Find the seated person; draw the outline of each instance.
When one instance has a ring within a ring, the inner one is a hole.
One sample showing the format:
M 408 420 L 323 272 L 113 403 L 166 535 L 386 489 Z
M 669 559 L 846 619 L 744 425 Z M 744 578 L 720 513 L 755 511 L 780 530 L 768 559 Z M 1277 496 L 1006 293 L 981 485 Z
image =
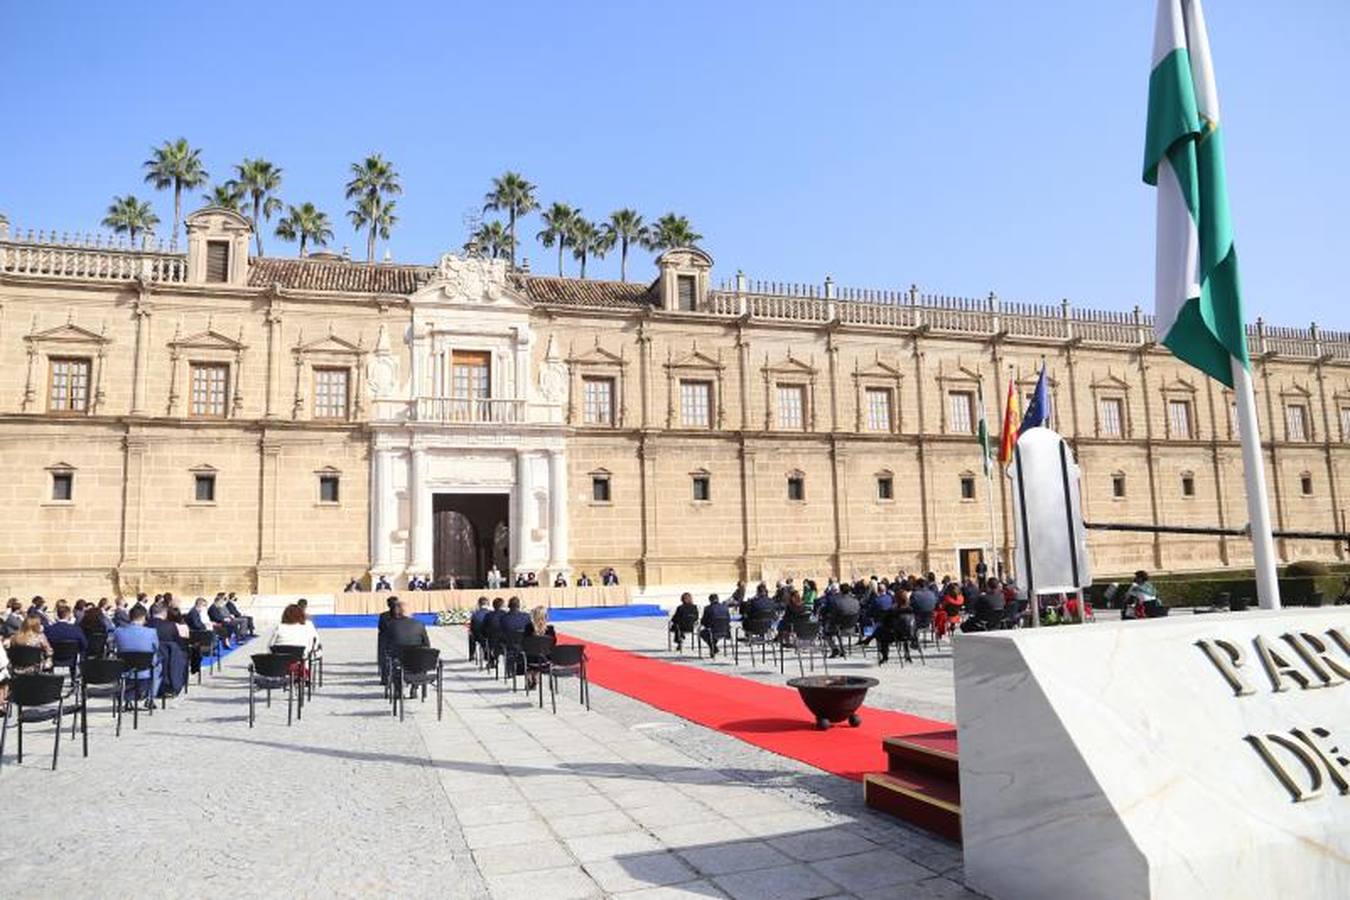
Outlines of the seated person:
M 613 568 L 606 568 L 602 573 L 602 584 L 606 586 L 613 586 L 619 584 L 619 579 L 616 572 Z
M 13 666 L 13 671 L 17 674 L 40 671 L 46 668 L 52 655 L 52 648 L 44 633 L 43 622 L 40 616 L 35 612 L 30 611 L 25 617 L 19 631 L 10 638 L 10 646 L 36 647 L 42 650 L 42 659 L 36 668 L 32 667 L 19 668 Z
M 748 601 L 742 603 L 740 611 L 743 630 L 745 621 L 752 620 L 774 620 L 778 613 L 777 607 L 769 594 L 766 584 L 760 583 L 754 596 Z
M 230 615 L 236 619 L 243 622 L 247 632 L 250 637 L 255 635 L 254 622 L 252 617 L 243 614 L 238 604 L 237 596 L 232 592 L 227 595 L 225 602 L 225 606 Z
M 225 604 L 224 594 L 217 594 L 214 600 L 208 608 L 208 617 L 214 624 L 222 626 L 238 643 L 245 635 L 246 628 L 244 622 L 231 615 Z
M 907 591 L 901 590 L 897 593 L 895 605 L 883 615 L 871 635 L 862 639 L 860 645 L 872 639 L 876 640 L 879 654 L 878 665 L 886 663 L 889 658 L 891 644 L 900 644 L 905 662 L 911 662 L 911 646 L 917 642 L 917 634 L 915 624 L 915 612 L 911 605 L 911 596 Z
M 79 622 L 79 626 L 83 632 L 87 641 L 100 637 L 106 641 L 109 630 L 106 618 L 101 610 L 96 606 L 90 605 L 85 611 Z
M 703 611 L 700 623 L 699 637 L 709 646 L 710 658 L 715 658 L 717 651 L 719 637 L 730 637 L 730 610 L 726 605 L 720 602 L 718 595 L 714 593 L 709 595 L 708 602 Z
M 489 599 L 485 596 L 480 596 L 477 601 L 477 606 L 470 616 L 468 626 L 468 657 L 470 661 L 475 661 L 479 643 L 482 639 L 482 626 L 489 613 Z
M 531 626 L 531 620 L 529 615 L 521 610 L 521 602 L 519 597 L 513 595 L 508 602 L 506 612 L 500 615 L 497 623 L 504 640 L 507 634 L 525 636 Z M 509 656 L 506 675 L 523 674 L 523 660 L 517 656 Z
M 506 614 L 503 608 L 504 602 L 501 597 L 497 597 L 492 600 L 491 609 L 485 616 L 482 623 L 482 636 L 488 647 L 488 657 L 487 662 L 489 666 L 494 665 L 499 651 L 502 638 L 501 620 Z
M 794 643 L 796 634 L 794 629 L 797 623 L 811 621 L 812 617 L 811 611 L 806 607 L 803 595 L 795 589 L 788 593 L 783 614 L 777 625 L 777 636 L 780 643 L 790 645 Z
M 385 575 L 379 575 L 373 590 L 378 591 L 387 591 L 391 589 L 390 583 Z
M 303 648 L 307 656 L 317 646 L 317 634 L 312 624 L 306 621 L 305 615 L 299 604 L 289 604 L 283 611 L 280 623 L 276 626 L 266 645 L 270 648 L 278 646 L 297 646 Z
M 533 608 L 529 613 L 530 623 L 525 632 L 528 635 L 553 639 L 550 643 L 556 642 L 556 633 L 553 625 L 548 622 L 547 608 L 541 605 Z M 548 662 L 547 656 L 527 655 L 526 660 L 526 689 L 532 689 L 537 686 L 537 672 L 533 670 L 545 666 Z
M 177 627 L 169 618 L 170 609 L 166 602 L 162 601 L 151 607 L 150 614 L 146 624 L 155 631 L 159 641 L 159 652 L 162 675 L 161 686 L 163 693 L 167 696 L 174 697 L 183 690 L 186 683 L 189 669 L 189 658 Z
M 567 579 L 564 573 L 560 572 L 555 577 L 553 584 L 554 588 L 563 588 L 568 587 Z
M 668 630 L 672 638 L 676 649 L 681 650 L 685 636 L 693 634 L 699 622 L 699 610 L 690 593 L 686 592 L 680 596 L 680 602 L 673 611 L 668 624 Z
M 7 603 L 7 609 L 3 623 L 0 627 L 0 638 L 8 639 L 21 629 L 25 617 L 21 601 L 16 597 L 10 597 Z
M 972 611 L 972 615 L 962 626 L 963 631 L 977 631 L 994 629 L 1001 627 L 1004 621 L 1007 602 L 1005 592 L 997 578 L 992 577 L 987 580 L 987 590 L 977 598 Z
M 387 599 L 387 610 L 381 613 L 377 619 L 377 661 L 379 668 L 381 685 L 387 684 L 388 678 L 388 649 L 387 632 L 388 626 L 393 617 L 394 608 L 398 603 L 398 598 L 390 595 Z
M 386 653 L 392 658 L 397 659 L 402 647 L 430 647 L 431 643 L 425 625 L 420 621 L 408 614 L 404 605 L 395 598 L 390 598 L 394 600 L 385 630 Z M 414 685 L 410 690 L 410 697 L 417 693 Z
M 54 645 L 58 642 L 72 642 L 78 646 L 78 658 L 82 658 L 87 650 L 88 646 L 88 640 L 83 630 L 75 622 L 72 616 L 72 608 L 62 599 L 56 605 L 56 620 L 45 627 L 44 632 L 49 644 Z
M 588 575 L 584 572 L 582 572 L 577 581 L 577 587 L 588 587 L 592 586 L 592 582 Z
M 120 654 L 132 652 L 151 654 L 153 661 L 150 674 L 137 677 L 136 699 L 144 698 L 147 708 L 153 707 L 154 699 L 159 693 L 162 670 L 159 652 L 160 646 L 158 634 L 154 629 L 146 626 L 147 617 L 146 608 L 138 603 L 131 610 L 129 624 L 116 629 L 112 635 L 116 651 Z M 148 681 L 148 685 L 141 685 Z
M 856 623 L 860 614 L 860 604 L 855 593 L 841 593 L 833 597 L 822 614 L 822 629 L 831 648 L 830 658 L 838 658 L 844 656 L 844 647 L 841 634 L 845 628 L 851 627 L 850 623 Z

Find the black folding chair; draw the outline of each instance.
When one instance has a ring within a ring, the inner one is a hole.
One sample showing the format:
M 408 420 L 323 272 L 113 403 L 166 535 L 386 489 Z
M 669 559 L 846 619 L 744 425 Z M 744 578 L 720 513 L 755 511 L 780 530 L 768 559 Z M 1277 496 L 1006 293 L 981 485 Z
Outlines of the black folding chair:
M 526 663 L 523 647 L 524 632 L 515 631 L 504 631 L 502 637 L 500 659 L 504 661 L 511 680 L 511 688 L 513 693 L 517 691 L 517 677 L 524 672 Z
M 803 619 L 793 622 L 792 628 L 794 648 L 802 677 L 806 675 L 803 663 L 803 652 L 807 656 L 812 673 L 814 671 L 814 658 L 817 654 L 821 657 L 825 672 L 828 676 L 828 652 L 821 635 L 821 627 L 818 622 Z
M 86 635 L 87 639 L 87 645 L 86 654 L 87 658 L 101 658 L 107 655 L 108 640 L 108 636 L 106 632 L 94 632 Z
M 254 654 L 248 669 L 249 681 L 249 727 L 253 728 L 255 720 L 256 690 L 266 690 L 266 705 L 270 708 L 272 690 L 284 689 L 287 694 L 288 713 L 287 718 L 288 728 L 292 723 L 293 704 L 297 679 L 294 673 L 294 658 L 277 654 Z
M 41 647 L 13 644 L 8 649 L 11 672 L 22 672 L 26 670 L 33 672 L 40 672 L 44 663 L 44 653 Z
M 673 651 L 675 639 L 678 637 L 680 644 L 680 653 L 684 653 L 684 643 L 689 642 L 695 645 L 696 652 L 701 659 L 701 644 L 697 637 L 698 619 L 696 615 L 692 620 L 684 621 L 674 617 L 669 621 L 667 631 L 667 652 Z
M 443 663 L 440 659 L 440 649 L 418 646 L 400 647 L 399 656 L 395 663 L 394 681 L 395 685 L 394 700 L 400 720 L 404 718 L 405 699 L 403 691 L 406 687 L 420 688 L 421 701 L 425 702 L 428 685 L 435 683 L 436 688 L 438 721 L 442 719 L 443 699 Z
M 203 670 L 209 656 L 213 674 L 221 670 L 221 662 L 219 650 L 219 636 L 212 630 L 192 630 L 189 632 L 190 664 L 195 659 L 197 666 L 197 683 L 201 684 Z
M 730 621 L 723 622 L 719 622 L 706 628 L 700 628 L 699 635 L 700 642 L 706 639 L 710 645 L 710 651 L 714 650 L 725 654 L 728 644 L 735 646 Z
M 68 671 L 70 679 L 68 696 L 72 696 L 77 689 L 80 658 L 80 648 L 77 641 L 54 641 L 52 645 L 52 653 L 51 666 L 53 670 L 64 669 Z
M 558 677 L 578 677 L 580 698 L 588 711 L 590 710 L 589 685 L 586 669 L 586 659 L 584 644 L 558 644 L 553 647 L 548 656 L 549 662 L 548 672 L 551 692 L 555 697 L 553 701 L 556 712 L 556 698 Z
M 551 669 L 550 654 L 556 643 L 556 638 L 546 635 L 525 635 L 522 641 L 522 651 L 524 656 L 526 674 L 535 674 L 539 698 L 539 709 L 543 708 L 543 684 Z M 556 696 L 553 696 L 553 712 L 556 713 Z
M 302 690 L 299 696 L 297 718 L 303 718 L 303 706 L 307 698 L 312 701 L 313 691 L 313 676 L 312 659 L 304 646 L 296 645 L 285 645 L 279 644 L 269 648 L 273 654 L 284 656 L 293 661 L 295 675 Z
M 125 695 L 125 682 L 122 678 L 126 663 L 120 658 L 91 658 L 86 660 L 82 668 L 81 691 L 79 710 L 87 748 L 88 714 L 88 706 L 90 698 L 108 698 L 113 700 L 112 711 L 116 721 L 116 736 L 120 737 Z
M 139 713 L 142 699 L 148 699 L 147 712 L 152 715 L 154 711 L 153 694 L 153 681 L 155 662 L 155 654 L 148 652 L 119 652 L 117 657 L 126 664 L 122 675 L 124 682 L 130 682 L 133 707 L 133 730 L 138 730 Z M 124 690 L 123 699 L 124 704 L 126 695 Z
M 23 764 L 23 726 L 27 723 L 53 721 L 55 730 L 52 763 L 53 771 L 57 768 L 65 696 L 63 675 L 34 673 L 13 675 L 10 680 L 10 689 L 3 722 L 0 726 L 0 766 L 3 762 L 5 738 L 12 723 L 17 727 L 18 735 L 17 763 Z
M 742 642 L 748 647 L 752 665 L 754 660 L 754 651 L 757 646 L 761 649 L 761 661 L 767 664 L 767 657 L 771 648 L 777 654 L 781 652 L 781 645 L 777 644 L 773 618 L 764 617 L 756 619 L 742 619 L 740 633 L 733 644 L 734 663 L 739 664 L 739 646 Z

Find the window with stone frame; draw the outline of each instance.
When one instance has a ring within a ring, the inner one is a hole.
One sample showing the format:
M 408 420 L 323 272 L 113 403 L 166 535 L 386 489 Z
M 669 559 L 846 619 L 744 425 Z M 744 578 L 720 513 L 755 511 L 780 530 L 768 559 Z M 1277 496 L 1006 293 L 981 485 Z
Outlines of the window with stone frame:
M 688 428 L 711 428 L 711 416 L 713 387 L 711 381 L 697 380 L 682 380 L 679 382 L 680 392 L 681 426 Z
M 1314 493 L 1314 481 L 1311 473 L 1306 471 L 1300 474 L 1300 491 L 1303 496 L 1312 496 Z
M 51 501 L 56 502 L 73 502 L 74 472 L 68 469 L 58 469 L 51 472 Z
M 317 419 L 344 420 L 348 418 L 350 394 L 349 390 L 350 372 L 348 368 L 328 367 L 316 367 L 313 371 L 314 394 L 313 415 Z
M 1190 498 L 1195 497 L 1195 477 L 1192 472 L 1186 471 L 1181 474 L 1181 493 L 1183 497 Z
M 1126 476 L 1122 473 L 1117 472 L 1111 476 L 1112 497 L 1115 499 L 1122 499 L 1126 497 Z
M 676 275 L 677 297 L 677 308 L 681 311 L 696 311 L 697 299 L 696 277 L 692 275 Z
M 1342 406 L 1339 411 L 1340 415 L 1341 435 L 1341 441 L 1350 443 L 1350 406 Z
M 1286 429 L 1286 440 L 1293 442 L 1303 442 L 1309 440 L 1308 415 L 1308 407 L 1301 403 L 1288 403 L 1285 407 Z
M 83 413 L 88 412 L 91 364 L 90 358 L 74 357 L 50 357 L 49 362 L 49 376 L 48 407 L 49 411 L 59 413 Z
M 193 476 L 194 480 L 194 502 L 199 503 L 214 503 L 216 499 L 216 474 L 212 472 L 195 472 Z
M 867 417 L 866 422 L 868 431 L 887 433 L 891 431 L 893 418 L 892 409 L 892 390 L 888 388 L 866 388 L 865 393 Z
M 582 378 L 583 412 L 583 424 L 591 425 L 612 426 L 615 422 L 614 389 L 616 380 L 611 377 L 586 376 Z
M 1120 438 L 1124 436 L 1124 402 L 1122 398 L 1116 397 L 1104 397 L 1099 400 L 1099 418 L 1100 436 L 1104 438 Z
M 976 499 L 976 481 L 974 475 L 966 473 L 960 476 L 960 496 L 963 501 L 972 501 Z
M 877 500 L 883 502 L 888 502 L 894 500 L 894 479 L 892 474 L 887 472 L 876 475 L 876 492 Z
M 700 471 L 691 474 L 691 483 L 692 501 L 702 503 L 711 501 L 710 476 L 707 472 Z
M 609 472 L 600 471 L 592 473 L 591 477 L 592 487 L 592 503 L 601 504 L 608 504 L 612 502 L 611 481 Z
M 1188 440 L 1194 437 L 1192 409 L 1191 401 L 1186 399 L 1168 399 L 1167 405 L 1169 428 L 1169 438 L 1176 440 Z
M 190 363 L 190 415 L 194 417 L 223 418 L 226 414 L 228 398 L 229 363 Z
M 780 430 L 803 430 L 805 426 L 805 416 L 806 390 L 804 385 L 796 384 L 777 384 L 777 391 L 778 409 L 777 424 Z
M 799 472 L 791 472 L 787 478 L 787 500 L 797 502 L 805 502 L 805 477 L 803 473 Z
M 319 503 L 329 505 L 337 505 L 340 501 L 340 476 L 332 473 L 326 473 L 318 475 L 319 497 Z
M 966 390 L 948 391 L 948 404 L 949 412 L 948 429 L 949 433 L 968 434 L 974 432 L 974 392 Z

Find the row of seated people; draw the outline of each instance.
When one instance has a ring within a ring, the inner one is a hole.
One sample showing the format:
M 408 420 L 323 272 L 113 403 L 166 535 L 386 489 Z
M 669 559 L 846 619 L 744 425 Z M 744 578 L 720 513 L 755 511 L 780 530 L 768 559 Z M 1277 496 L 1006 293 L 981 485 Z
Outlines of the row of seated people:
M 504 601 L 501 597 L 490 600 L 485 596 L 480 596 L 469 621 L 468 636 L 469 659 L 476 660 L 482 655 L 482 661 L 490 667 L 495 667 L 503 653 L 510 647 L 519 645 L 527 635 L 556 639 L 555 627 L 548 621 L 547 607 L 536 605 L 528 614 L 522 610 L 520 598 L 513 596 Z M 507 675 L 524 674 L 527 689 L 534 688 L 536 675 L 530 663 L 541 663 L 543 659 L 531 660 L 528 655 L 511 653 L 507 658 Z
M 476 582 L 452 574 L 434 579 L 424 576 L 414 575 L 408 578 L 407 590 L 413 591 L 470 589 Z M 596 582 L 584 571 L 579 574 L 574 585 L 570 583 L 565 573 L 560 572 L 553 578 L 552 587 L 558 588 L 595 586 Z M 535 572 L 517 572 L 511 585 L 518 588 L 533 588 L 543 586 Z M 487 573 L 484 583 L 489 590 L 496 590 L 508 586 L 508 580 L 495 565 Z M 598 582 L 606 587 L 620 584 L 618 574 L 611 566 L 601 570 Z M 393 589 L 386 575 L 374 576 L 372 591 L 387 591 Z M 353 577 L 343 588 L 346 593 L 365 591 L 361 579 Z
M 99 635 L 106 635 L 117 627 L 128 624 L 135 605 L 149 610 L 160 604 L 168 609 L 169 620 L 195 630 L 215 631 L 229 647 L 234 641 L 254 634 L 253 619 L 241 611 L 235 594 L 217 593 L 214 600 L 209 602 L 200 596 L 186 614 L 182 613 L 172 593 L 154 594 L 153 601 L 143 592 L 131 602 L 121 596 L 112 602 L 102 597 L 96 604 L 78 598 L 71 609 L 73 622 L 84 634 L 86 640 L 97 640 Z M 7 638 L 18 632 L 27 616 L 36 614 L 45 629 L 56 623 L 42 596 L 34 596 L 26 613 L 17 598 L 12 597 L 8 600 L 6 615 L 0 625 L 0 637 Z
M 901 646 L 906 661 L 921 632 L 930 631 L 937 639 L 964 621 L 966 630 L 983 630 L 990 627 L 1005 627 L 1009 589 L 993 577 L 968 607 L 965 593 L 951 580 L 939 587 L 932 578 L 900 577 L 893 583 L 883 579 L 858 582 L 845 591 L 832 579 L 809 606 L 805 594 L 814 592 L 814 583 L 806 581 L 807 592 L 797 591 L 788 580 L 773 597 L 762 582 L 751 599 L 738 599 L 743 588 L 740 584 L 730 603 L 723 604 L 715 593 L 701 612 L 688 592 L 682 595 L 669 624 L 673 642 L 679 650 L 685 637 L 697 633 L 715 659 L 721 643 L 730 638 L 732 607 L 740 614 L 742 632 L 750 635 L 773 631 L 778 641 L 789 646 L 795 641 L 801 621 L 818 623 L 830 649 L 830 659 L 846 655 L 845 636 L 857 635 L 862 646 L 876 640 L 880 665 L 888 661 L 892 644 Z
M 159 595 L 149 606 L 139 601 L 129 607 L 121 600 L 116 607 L 78 602 L 74 608 L 63 600 L 57 602 L 54 617 L 47 612 L 44 598 L 36 597 L 27 612 L 16 613 L 12 600 L 0 640 L 0 702 L 5 699 L 8 676 L 68 669 L 73 685 L 85 660 L 125 654 L 148 654 L 153 664 L 137 677 L 137 696 L 150 705 L 155 697 L 177 695 L 185 686 L 189 672 L 198 670 L 203 658 L 226 633 L 239 640 L 252 625 L 249 617 L 233 617 L 216 627 L 206 612 L 206 601 L 199 597 L 198 604 L 184 617 L 170 595 Z M 191 640 L 194 633 L 211 636 L 204 642 Z

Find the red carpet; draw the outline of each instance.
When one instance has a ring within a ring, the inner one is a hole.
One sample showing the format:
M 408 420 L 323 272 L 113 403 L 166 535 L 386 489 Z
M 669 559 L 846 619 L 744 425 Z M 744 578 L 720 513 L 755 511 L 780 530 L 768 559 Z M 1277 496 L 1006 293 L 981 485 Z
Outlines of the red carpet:
M 593 642 L 586 642 L 589 678 L 595 684 L 780 755 L 789 757 L 836 775 L 860 782 L 866 773 L 887 771 L 888 760 L 882 744 L 885 737 L 932 735 L 930 741 L 954 743 L 953 726 L 948 723 L 865 706 L 859 710 L 863 723 L 855 729 L 841 724 L 819 732 L 795 689 L 773 686 L 688 665 L 661 661 Z

